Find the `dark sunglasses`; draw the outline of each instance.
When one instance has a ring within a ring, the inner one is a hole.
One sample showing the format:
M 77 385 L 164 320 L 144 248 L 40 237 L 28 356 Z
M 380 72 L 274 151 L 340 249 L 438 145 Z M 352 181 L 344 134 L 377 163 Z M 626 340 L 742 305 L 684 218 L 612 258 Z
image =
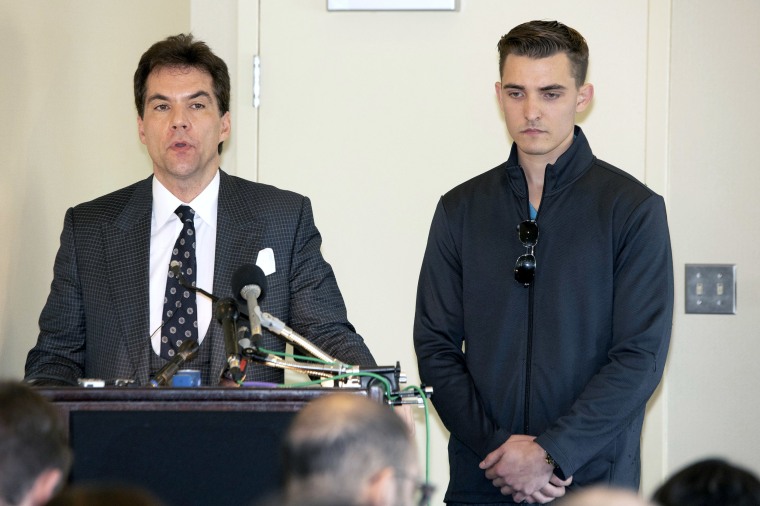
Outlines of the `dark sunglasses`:
M 537 222 L 533 220 L 527 220 L 520 223 L 517 227 L 518 237 L 527 250 L 525 254 L 519 256 L 515 264 L 514 273 L 516 281 L 522 284 L 526 287 L 532 283 L 535 276 L 536 266 L 536 259 L 533 253 L 533 248 L 536 246 L 539 234 Z

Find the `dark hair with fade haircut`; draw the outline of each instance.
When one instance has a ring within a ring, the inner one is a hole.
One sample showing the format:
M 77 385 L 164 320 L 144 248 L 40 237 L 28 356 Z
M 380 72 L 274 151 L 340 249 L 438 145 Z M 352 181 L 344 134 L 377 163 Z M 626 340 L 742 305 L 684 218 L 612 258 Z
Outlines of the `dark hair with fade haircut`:
M 499 53 L 499 73 L 501 77 L 507 56 L 511 54 L 537 59 L 549 57 L 561 52 L 567 54 L 571 64 L 571 69 L 578 88 L 585 82 L 588 65 L 589 51 L 588 46 L 583 36 L 576 30 L 557 21 L 550 21 L 534 20 L 516 26 L 501 38 L 497 46 Z
M 26 384 L 0 380 L 0 503 L 15 505 L 20 504 L 39 476 L 48 469 L 60 469 L 64 478 L 67 474 L 71 463 L 71 453 L 62 423 L 55 409 L 41 396 Z

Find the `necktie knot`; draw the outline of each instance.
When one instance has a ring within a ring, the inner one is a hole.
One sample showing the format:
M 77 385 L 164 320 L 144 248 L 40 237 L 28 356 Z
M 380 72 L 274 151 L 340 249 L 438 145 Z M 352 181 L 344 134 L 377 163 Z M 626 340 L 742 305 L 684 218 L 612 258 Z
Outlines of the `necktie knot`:
M 186 205 L 181 205 L 175 210 L 175 214 L 180 218 L 180 220 L 186 223 L 188 222 L 192 222 L 194 218 L 195 212 L 192 208 Z

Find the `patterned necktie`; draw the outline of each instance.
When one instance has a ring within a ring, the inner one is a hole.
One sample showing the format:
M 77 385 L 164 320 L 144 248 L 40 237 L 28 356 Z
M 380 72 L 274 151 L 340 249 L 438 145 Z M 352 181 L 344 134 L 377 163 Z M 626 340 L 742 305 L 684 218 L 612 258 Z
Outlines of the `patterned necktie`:
M 179 281 L 169 269 L 165 295 L 160 356 L 168 361 L 172 358 L 185 339 L 193 339 L 198 340 L 196 294 L 180 285 Z M 194 215 L 194 210 L 188 206 L 181 205 L 174 211 L 183 223 L 183 227 L 178 237 L 173 250 L 171 260 L 179 262 L 180 270 L 187 284 L 196 285 L 196 269 Z

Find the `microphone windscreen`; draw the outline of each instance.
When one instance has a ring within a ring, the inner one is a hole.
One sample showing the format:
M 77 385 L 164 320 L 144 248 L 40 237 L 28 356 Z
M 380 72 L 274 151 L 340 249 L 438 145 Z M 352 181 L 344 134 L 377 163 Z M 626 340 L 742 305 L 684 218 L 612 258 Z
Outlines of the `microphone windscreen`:
M 245 264 L 237 269 L 233 274 L 231 283 L 233 293 L 237 300 L 242 303 L 246 302 L 241 294 L 241 290 L 248 285 L 258 285 L 261 291 L 258 299 L 262 299 L 265 295 L 267 281 L 266 276 L 263 271 L 259 266 L 252 264 Z

